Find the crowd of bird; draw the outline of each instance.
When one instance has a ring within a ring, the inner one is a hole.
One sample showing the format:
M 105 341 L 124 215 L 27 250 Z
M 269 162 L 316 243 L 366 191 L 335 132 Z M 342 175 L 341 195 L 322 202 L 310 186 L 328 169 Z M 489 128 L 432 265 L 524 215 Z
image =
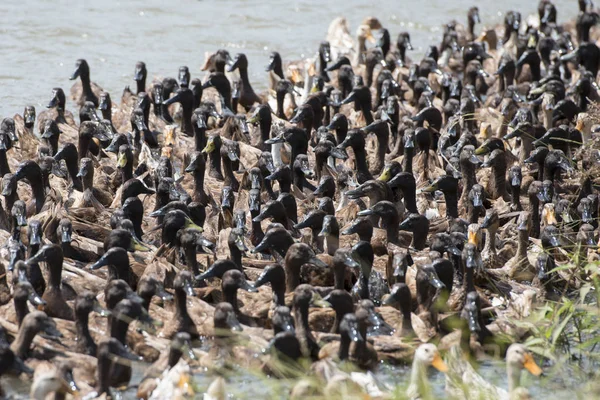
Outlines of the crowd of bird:
M 538 304 L 573 294 L 591 274 L 584 265 L 597 258 L 599 202 L 596 180 L 600 158 L 597 72 L 600 62 L 598 16 L 590 0 L 580 0 L 576 18 L 558 25 L 556 6 L 549 0 L 541 0 L 535 16 L 508 11 L 499 26 L 481 27 L 478 7 L 467 9 L 466 25 L 454 20 L 444 25 L 440 44 L 428 47 L 422 60 L 411 60 L 410 32 L 400 32 L 394 45 L 389 31 L 374 17 L 365 18 L 353 36 L 344 17 L 333 20 L 314 58 L 289 62 L 273 51 L 264 73 L 269 89 L 257 95 L 250 82 L 248 57 L 221 49 L 205 57 L 202 76 L 192 79 L 189 67 L 180 66 L 177 78 L 149 78 L 145 62 L 136 63 L 132 88 L 124 88 L 119 105 L 92 80 L 88 62 L 77 60 L 70 94 L 79 120 L 67 108 L 67 94 L 56 86 L 44 111 L 31 105 L 0 124 L 0 243 L 0 374 L 4 383 L 31 380 L 32 399 L 109 397 L 128 389 L 141 399 L 187 398 L 199 394 L 193 378 L 199 373 L 215 377 L 205 396 L 224 400 L 229 389 L 225 371 L 260 370 L 273 379 L 301 377 L 288 394 L 296 399 L 306 396 L 388 398 L 394 389 L 373 374 L 381 364 L 413 364 L 405 395 L 411 398 L 430 398 L 429 366 L 445 373 L 446 395 L 453 398 L 528 398 L 529 392 L 519 384 L 523 368 L 537 376 L 543 372 L 523 343 L 531 332 L 513 321 L 527 317 Z M 488 358 L 506 359 L 508 388 L 495 386 L 476 373 L 478 361 Z M 131 388 L 132 366 L 145 363 L 143 378 Z

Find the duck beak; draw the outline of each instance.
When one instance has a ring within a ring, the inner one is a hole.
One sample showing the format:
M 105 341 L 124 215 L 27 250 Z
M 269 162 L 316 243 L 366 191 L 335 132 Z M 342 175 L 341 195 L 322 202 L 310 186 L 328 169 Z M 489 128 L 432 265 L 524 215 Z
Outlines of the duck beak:
M 112 314 L 111 313 L 110 311 L 102 307 L 98 301 L 96 300 L 95 299 L 93 307 L 93 311 L 100 315 L 102 317 L 107 317 Z
M 482 194 L 479 192 L 475 192 L 473 198 L 473 206 L 476 207 L 482 207 L 483 205 L 482 198 Z
M 438 191 L 437 183 L 435 182 L 429 186 L 422 189 L 421 191 L 425 193 L 431 193 L 436 191 L 437 189 Z
M 68 393 L 74 396 L 79 392 L 79 389 L 74 379 L 73 375 L 71 371 L 67 371 L 65 374 L 63 385 L 63 389 Z
M 254 293 L 252 292 L 258 292 L 258 289 L 252 285 L 245 279 L 243 279 L 240 283 L 239 288 L 248 292 Z
M 387 182 L 392 178 L 390 168 L 385 168 L 385 169 L 378 179 L 380 181 Z
M 511 177 L 511 186 L 516 187 L 520 187 L 521 185 L 521 177 L 517 176 L 519 175 L 515 175 Z
M 42 239 L 40 230 L 37 225 L 36 227 L 34 224 L 35 227 L 31 230 L 31 237 L 29 243 L 31 245 L 37 245 L 41 244 L 41 239 Z
M 187 280 L 184 283 L 184 291 L 186 292 L 187 296 L 194 297 L 195 297 L 195 293 L 192 286 L 191 281 Z
M 560 61 L 563 62 L 571 61 L 575 60 L 578 56 L 578 51 L 576 50 L 564 55 L 560 57 Z
M 212 137 L 208 142 L 204 149 L 203 148 L 202 153 L 210 153 L 214 151 L 216 146 L 215 145 L 214 140 Z
M 254 283 L 253 286 L 255 288 L 261 287 L 262 286 L 269 282 L 270 282 L 268 274 L 268 270 L 263 270 L 263 271 L 261 274 Z
M 311 300 L 310 305 L 314 307 L 321 308 L 332 308 L 332 304 L 328 302 L 323 299 L 322 298 L 319 294 L 315 292 L 312 297 Z
M 64 243 L 71 243 L 72 239 L 72 237 L 71 233 L 68 229 L 64 229 L 61 233 L 61 242 Z
M 275 58 L 271 56 L 269 64 L 265 67 L 265 71 L 268 72 L 273 70 L 275 66 Z
M 448 371 L 448 367 L 442 359 L 439 353 L 436 352 L 436 353 L 432 362 L 432 366 L 438 370 L 439 371 L 445 373 Z
M 528 229 L 528 221 L 525 219 L 523 219 L 519 221 L 517 228 L 520 231 L 527 231 Z
M 226 323 L 227 325 L 232 331 L 241 332 L 243 329 L 236 316 L 234 312 L 228 312 L 227 314 Z
M 72 74 L 70 78 L 70 80 L 74 80 L 78 78 L 80 75 L 80 65 L 78 65 L 75 70 Z
M 349 104 L 350 103 L 355 101 L 356 97 L 356 94 L 353 90 L 341 103 L 341 105 Z
M 477 155 L 484 155 L 488 153 L 489 153 L 489 149 L 487 146 L 483 145 L 482 145 L 475 150 L 474 154 Z
M 583 210 L 582 215 L 582 219 L 584 223 L 589 223 L 591 222 L 593 218 L 591 212 L 591 210 L 587 207 L 586 206 Z
M 35 307 L 42 306 L 46 305 L 46 303 L 35 291 L 31 291 L 31 292 L 28 297 L 29 302 Z
M 524 368 L 528 370 L 532 375 L 537 376 L 541 375 L 543 371 L 542 370 L 535 362 L 531 354 L 527 353 L 524 357 L 524 362 L 523 364 Z
M 58 96 L 55 94 L 51 100 L 49 102 L 47 106 L 47 108 L 53 108 L 57 106 L 58 104 Z
M 88 268 L 90 268 L 90 270 L 97 270 L 103 267 L 109 265 L 108 256 L 107 258 L 106 252 L 104 255 Z
M 442 289 L 446 288 L 446 285 L 442 282 L 441 281 L 438 276 L 437 273 L 431 273 L 429 281 L 431 285 L 435 287 L 437 289 Z
M 137 251 L 146 252 L 150 251 L 151 249 L 139 241 L 136 237 L 132 235 L 129 248 L 128 251 L 133 252 Z
M 357 216 L 366 216 L 375 215 L 376 213 L 371 209 L 365 209 L 367 210 L 362 210 L 357 213 Z
M 189 228 L 198 230 L 199 232 L 203 232 L 204 229 L 198 225 L 197 225 L 188 217 L 187 216 L 185 222 L 184 226 L 185 228 Z
M 452 255 L 457 256 L 461 256 L 462 254 L 462 253 L 456 246 L 452 245 L 447 247 L 447 251 L 451 253 Z
M 87 176 L 87 175 L 89 171 L 89 166 L 85 164 L 82 164 L 76 176 L 80 178 L 83 177 Z M 119 157 L 120 159 L 120 154 Z
M 320 237 L 326 237 L 330 235 L 331 234 L 331 230 L 329 225 L 327 224 L 323 224 L 322 228 L 319 234 L 317 235 Z
M 471 231 L 469 231 L 468 234 L 468 242 L 477 246 L 479 241 L 478 235 L 477 232 Z
M 248 249 L 244 242 L 242 237 L 240 236 L 241 237 L 237 237 L 235 241 L 236 246 L 239 250 L 243 252 L 248 251 Z
M 59 332 L 54 323 L 53 324 L 48 323 L 44 326 L 43 331 L 43 336 L 50 338 L 58 338 L 63 337 L 63 336 L 60 331 Z
M 328 268 L 328 264 L 327 264 L 321 260 L 315 255 L 313 255 L 309 258 L 308 263 L 315 265 L 316 267 L 323 268 Z

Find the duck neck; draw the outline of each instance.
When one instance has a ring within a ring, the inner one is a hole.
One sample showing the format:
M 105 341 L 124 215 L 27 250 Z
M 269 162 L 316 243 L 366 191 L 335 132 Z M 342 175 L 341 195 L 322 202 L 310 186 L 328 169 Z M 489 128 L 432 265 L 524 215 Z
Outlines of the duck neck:
M 465 268 L 464 281 L 464 283 L 463 283 L 466 288 L 467 293 L 473 291 L 475 291 L 474 280 L 474 273 L 473 268 Z
M 202 151 L 206 145 L 206 128 L 197 128 L 197 126 L 194 130 L 195 147 L 195 151 Z
M 282 91 L 276 93 L 277 107 L 276 114 L 278 118 L 285 120 L 287 120 L 287 118 L 284 112 L 284 103 L 286 92 L 280 92 Z
M 310 335 L 310 331 L 308 315 L 309 313 L 309 308 L 308 304 L 294 304 L 293 307 L 295 327 L 297 332 L 297 336 Z
M 82 84 L 82 88 L 83 94 L 87 96 L 93 94 L 93 92 L 91 86 L 91 82 L 89 74 L 85 73 L 81 74 L 80 75 L 81 82 Z
M 416 188 L 413 184 L 413 186 L 405 188 L 402 189 L 404 204 L 406 210 L 412 213 L 418 213 L 416 198 Z
M 230 259 L 242 270 L 243 269 L 242 260 L 242 253 L 239 249 L 235 244 L 229 244 L 230 255 Z
M 289 261 L 285 263 L 286 281 L 286 292 L 293 292 L 296 288 L 296 287 L 300 285 L 300 267 L 294 263 Z
M 239 184 L 233 172 L 233 166 L 231 161 L 228 156 L 222 157 L 222 163 L 224 175 L 224 186 L 228 186 L 232 187 L 235 191 Z
M 237 298 L 237 292 L 238 288 L 234 286 L 225 286 L 227 287 L 223 287 L 223 291 L 224 301 L 230 303 L 233 308 L 236 314 L 239 314 L 240 312 L 238 305 Z
M 400 222 L 399 217 L 395 216 L 386 221 L 385 218 L 381 220 L 382 227 L 386 228 L 387 238 L 387 243 L 398 243 L 399 239 L 398 237 L 399 227 Z
M 271 125 L 272 123 L 270 113 L 268 118 L 262 118 L 259 123 L 259 126 L 261 135 L 261 139 L 263 143 L 263 150 L 268 151 L 271 149 L 271 145 L 267 144 L 264 144 L 264 142 L 270 139 L 271 131 Z
M 43 183 L 43 180 L 41 175 L 34 177 L 28 177 L 34 198 L 35 198 L 36 214 L 41 212 L 42 209 L 45 202 L 45 187 Z
M 145 84 L 146 78 L 142 78 L 142 79 L 136 81 L 136 95 L 137 95 L 142 92 L 145 92 Z
M 519 369 L 515 368 L 509 364 L 507 364 L 508 386 L 509 390 L 509 394 L 513 392 L 516 388 L 520 387 L 520 377 L 521 373 Z
M 459 214 L 458 209 L 458 197 L 456 191 L 448 191 L 444 192 L 444 196 L 446 205 L 446 214 L 447 218 L 458 218 Z
M 519 238 L 518 243 L 517 252 L 516 256 L 518 260 L 525 260 L 527 263 L 527 252 L 528 248 L 529 234 L 527 231 L 521 230 L 519 232 Z
M 422 250 L 426 247 L 426 243 L 428 230 L 428 226 L 424 226 L 417 229 L 413 230 L 413 235 L 412 246 L 417 250 Z
M 522 211 L 522 207 L 520 199 L 520 195 L 521 191 L 520 186 L 512 186 L 511 184 L 511 194 L 512 202 L 516 211 Z
M 506 172 L 506 161 L 504 157 L 500 157 L 497 161 L 492 168 L 492 173 L 490 181 L 490 185 L 491 193 L 493 199 L 503 198 L 507 198 L 506 185 L 506 180 L 505 176 Z
M 116 339 L 124 345 L 125 345 L 127 332 L 130 323 L 125 321 L 121 318 L 114 318 L 114 317 L 109 320 L 110 324 L 110 329 L 111 337 Z
M 540 226 L 539 205 L 539 201 L 536 195 L 530 197 L 530 206 L 531 208 L 530 212 L 532 217 L 532 223 L 531 236 L 535 238 L 540 238 Z
M 496 254 L 496 237 L 497 227 L 493 225 L 487 229 L 487 234 L 483 252 L 489 256 L 495 256 Z
M 61 256 L 60 260 L 55 260 L 57 261 L 51 263 L 47 261 L 47 265 L 49 268 L 48 289 L 53 290 L 60 290 L 61 283 L 62 277 L 62 269 L 63 259 Z
M 404 148 L 404 157 L 402 162 L 402 166 L 403 170 L 412 174 L 413 172 L 413 166 L 412 168 L 414 153 L 414 149 L 412 148 Z
M 345 280 L 346 268 L 344 264 L 342 263 L 336 263 L 334 267 L 334 289 L 345 290 Z
M 198 263 L 196 256 L 196 251 L 195 246 L 185 246 L 184 251 L 185 255 L 186 263 L 189 269 L 190 269 L 194 276 L 196 276 L 200 274 Z
M 10 169 L 7 158 L 6 150 L 1 150 L 0 153 L 0 172 L 3 176 L 6 174 L 11 172 Z
M 112 111 L 111 107 L 108 107 L 108 108 L 101 110 L 102 116 L 102 118 L 112 122 Z
M 272 300 L 274 305 L 277 306 L 284 306 L 285 304 L 285 294 L 286 288 L 284 282 L 276 282 L 275 285 L 272 281 L 271 284 L 273 295 Z
M 254 219 L 256 217 L 260 214 L 260 211 L 256 210 L 258 211 L 251 211 L 252 220 L 251 231 L 251 241 L 254 246 L 259 245 L 257 244 L 261 242 L 264 237 L 264 232 L 262 231 L 262 227 L 260 222 L 255 222 Z
M 279 168 L 279 167 L 284 165 L 284 164 L 281 157 L 281 148 L 283 147 L 283 143 L 276 143 L 271 146 L 271 153 L 273 161 L 273 164 L 275 168 Z
M 221 165 L 220 146 L 217 147 L 219 148 L 216 148 L 210 153 L 209 154 L 210 170 L 220 175 L 222 175 Z
M 194 171 L 193 175 L 194 183 L 194 197 L 196 201 L 202 200 L 201 203 L 204 201 L 204 188 L 205 172 L 205 168 L 204 163 L 201 167 L 197 167 Z
M 121 169 L 122 182 L 124 183 L 133 178 L 133 163 L 128 161 L 126 165 L 122 168 Z
M 461 166 L 462 172 L 462 178 L 464 183 L 463 188 L 461 195 L 461 203 L 468 201 L 468 195 L 470 191 L 476 182 L 476 174 L 474 169 L 470 166 L 465 168 L 465 165 Z
M 340 337 L 340 343 L 339 347 L 338 356 L 339 360 L 342 361 L 348 359 L 351 342 L 351 339 L 346 334 L 342 334 Z M 339 324 L 338 326 L 338 331 L 339 329 Z M 337 321 L 337 317 L 336 315 L 336 319 Z
M 331 256 L 334 256 L 335 252 L 338 250 L 339 246 L 339 235 L 337 234 L 329 234 L 328 236 L 327 234 L 325 241 L 327 254 Z
M 533 134 L 526 133 L 520 136 L 521 142 L 521 147 L 520 151 L 519 156 L 520 165 L 524 165 L 525 161 L 529 156 L 533 148 L 533 142 L 534 138 Z M 552 116 L 550 116 L 550 120 L 552 120 Z
M 77 334 L 76 339 L 80 346 L 87 348 L 95 344 L 89 330 L 89 314 L 86 312 L 80 312 L 75 314 L 75 320 L 76 330 Z
M 27 354 L 33 341 L 35 337 L 38 332 L 32 327 L 25 325 L 21 325 L 17 335 L 11 346 L 15 355 L 23 359 L 27 358 Z
M 193 100 L 190 102 L 186 101 L 181 103 L 182 107 L 182 113 L 181 130 L 188 136 L 194 136 L 194 130 L 192 124 L 193 104 Z
M 428 378 L 427 379 L 426 369 L 422 362 L 416 358 L 412 367 L 409 388 L 409 393 L 417 398 L 421 397 L 420 395 L 424 388 L 429 388 L 430 386 Z
M 11 194 L 6 196 L 4 196 L 6 208 L 6 209 L 9 213 L 11 211 L 14 204 L 19 198 L 17 191 L 17 190 L 16 186 L 15 188 L 11 190 Z
M 187 296 L 185 290 L 179 288 L 176 289 L 174 294 L 175 310 L 175 319 L 178 321 L 186 321 L 191 319 L 188 313 L 187 306 Z
M 361 147 L 356 147 L 352 146 L 354 152 L 355 158 L 356 169 L 359 173 L 370 174 L 367 162 L 366 151 L 365 153 L 365 148 Z
M 389 143 L 389 134 L 387 126 L 384 131 L 376 135 L 378 144 L 375 161 L 373 166 L 373 170 L 377 173 L 381 172 L 383 168 L 385 160 L 385 156 L 388 149 Z
M 475 206 L 470 202 L 468 203 L 467 212 L 467 218 L 470 224 L 471 223 L 477 223 L 479 218 L 481 207 L 477 207 Z
M 65 160 L 66 166 L 70 177 L 73 183 L 73 187 L 78 191 L 83 191 L 82 182 L 81 177 L 77 176 L 79 171 L 78 160 L 75 156 L 72 157 L 67 157 Z
M 17 325 L 20 327 L 24 318 L 29 312 L 29 310 L 27 304 L 27 297 L 25 296 L 15 296 L 14 299 L 14 305 L 16 316 L 17 321 Z

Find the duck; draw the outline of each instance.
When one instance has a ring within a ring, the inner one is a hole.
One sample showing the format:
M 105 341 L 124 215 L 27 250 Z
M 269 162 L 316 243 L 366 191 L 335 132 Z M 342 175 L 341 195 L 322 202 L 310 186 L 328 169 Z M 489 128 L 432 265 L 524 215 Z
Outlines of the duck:
M 414 358 L 411 369 L 410 383 L 405 394 L 411 399 L 424 398 L 430 395 L 431 388 L 426 373 L 428 367 L 432 366 L 440 372 L 447 373 L 449 369 L 448 365 L 443 361 L 435 344 L 429 343 L 423 343 L 415 350 Z
M 241 53 L 237 53 L 233 60 L 233 63 L 229 66 L 228 71 L 232 72 L 238 69 L 241 82 L 241 90 L 239 102 L 242 107 L 248 112 L 255 103 L 262 103 L 262 101 L 255 93 L 250 83 L 248 76 L 248 60 L 245 54 Z
M 82 106 L 87 100 L 93 103 L 95 108 L 97 108 L 99 104 L 98 98 L 100 97 L 100 93 L 104 90 L 90 80 L 90 69 L 86 59 L 78 59 L 75 64 L 75 69 L 70 78 L 70 80 L 74 80 L 80 77 L 81 83 L 81 88 L 74 84 L 71 90 L 71 97 L 73 101 L 75 101 L 78 106 Z
M 42 298 L 46 303 L 44 309 L 50 317 L 60 318 L 65 320 L 74 321 L 74 315 L 73 310 L 64 298 L 62 288 L 62 280 L 63 262 L 64 258 L 62 249 L 59 245 L 53 244 L 46 244 L 32 257 L 27 261 L 34 263 L 45 262 L 49 272 L 48 284 Z
M 500 399 L 509 399 L 520 386 L 520 378 L 522 369 L 527 369 L 532 375 L 539 376 L 542 372 L 541 368 L 535 363 L 532 355 L 525 346 L 519 343 L 513 343 L 508 349 L 506 355 L 506 363 L 509 391 L 489 383 L 476 372 L 475 372 L 470 364 L 462 359 L 457 348 L 453 348 L 447 359 L 448 367 L 449 371 L 446 375 L 446 390 L 449 395 L 456 396 L 490 396 Z

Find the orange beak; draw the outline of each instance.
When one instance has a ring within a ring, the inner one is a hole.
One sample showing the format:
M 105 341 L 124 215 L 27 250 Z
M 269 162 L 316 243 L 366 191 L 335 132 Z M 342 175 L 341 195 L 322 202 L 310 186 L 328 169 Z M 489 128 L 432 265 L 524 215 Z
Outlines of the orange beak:
M 448 371 L 448 367 L 442 359 L 438 352 L 436 353 L 432 362 L 432 366 L 441 372 L 445 373 Z
M 470 243 L 477 246 L 478 244 L 478 236 L 476 231 L 469 231 L 468 234 L 468 243 Z
M 543 371 L 542 370 L 535 362 L 531 354 L 525 354 L 524 368 L 528 370 L 532 375 L 537 376 L 541 375 Z

